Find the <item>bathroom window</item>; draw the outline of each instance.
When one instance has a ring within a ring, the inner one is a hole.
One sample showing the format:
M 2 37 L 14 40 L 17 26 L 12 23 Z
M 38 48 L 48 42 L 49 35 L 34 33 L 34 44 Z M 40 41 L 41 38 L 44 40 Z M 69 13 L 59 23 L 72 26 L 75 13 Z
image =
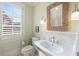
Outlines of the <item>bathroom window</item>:
M 2 35 L 10 35 L 17 34 L 21 34 L 21 29 L 22 27 L 21 22 L 22 16 L 20 15 L 22 15 L 21 11 L 22 13 L 22 8 L 19 6 L 17 6 L 13 4 L 7 3 L 3 3 L 2 6 Z

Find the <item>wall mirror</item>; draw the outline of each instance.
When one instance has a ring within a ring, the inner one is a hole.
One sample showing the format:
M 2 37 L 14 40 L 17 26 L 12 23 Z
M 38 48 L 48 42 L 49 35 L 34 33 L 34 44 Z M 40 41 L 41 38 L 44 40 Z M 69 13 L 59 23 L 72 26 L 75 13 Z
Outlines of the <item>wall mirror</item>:
M 67 2 L 58 2 L 54 3 L 48 6 L 47 9 L 47 28 L 48 30 L 59 31 L 68 31 L 68 21 L 69 7 L 69 3 Z

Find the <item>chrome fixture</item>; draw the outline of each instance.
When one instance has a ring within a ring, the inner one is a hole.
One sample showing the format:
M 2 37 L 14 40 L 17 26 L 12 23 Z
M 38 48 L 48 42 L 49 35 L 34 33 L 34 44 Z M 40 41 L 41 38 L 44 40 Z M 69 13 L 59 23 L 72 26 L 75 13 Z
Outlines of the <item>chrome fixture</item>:
M 79 11 L 78 8 L 77 1 L 74 6 L 75 6 L 75 10 L 71 12 L 78 12 Z

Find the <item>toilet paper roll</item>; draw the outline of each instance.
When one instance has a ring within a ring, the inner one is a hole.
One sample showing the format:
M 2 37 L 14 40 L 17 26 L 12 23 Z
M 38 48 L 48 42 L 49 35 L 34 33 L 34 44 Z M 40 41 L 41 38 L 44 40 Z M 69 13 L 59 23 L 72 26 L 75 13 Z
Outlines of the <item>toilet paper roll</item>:
M 22 41 L 22 45 L 25 45 L 25 43 L 26 42 Z

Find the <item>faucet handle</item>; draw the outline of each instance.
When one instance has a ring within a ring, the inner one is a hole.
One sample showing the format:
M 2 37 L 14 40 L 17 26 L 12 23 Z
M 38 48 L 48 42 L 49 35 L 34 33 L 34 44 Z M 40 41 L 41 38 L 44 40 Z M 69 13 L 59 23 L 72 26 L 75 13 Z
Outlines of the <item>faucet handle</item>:
M 50 37 L 49 36 L 49 41 L 52 42 L 56 41 L 54 40 L 54 36 Z
M 59 40 L 55 40 L 55 43 L 58 44 L 59 44 Z
M 50 37 L 49 36 L 49 41 L 52 42 L 52 38 Z
M 53 38 L 54 39 L 55 39 L 54 35 Z

